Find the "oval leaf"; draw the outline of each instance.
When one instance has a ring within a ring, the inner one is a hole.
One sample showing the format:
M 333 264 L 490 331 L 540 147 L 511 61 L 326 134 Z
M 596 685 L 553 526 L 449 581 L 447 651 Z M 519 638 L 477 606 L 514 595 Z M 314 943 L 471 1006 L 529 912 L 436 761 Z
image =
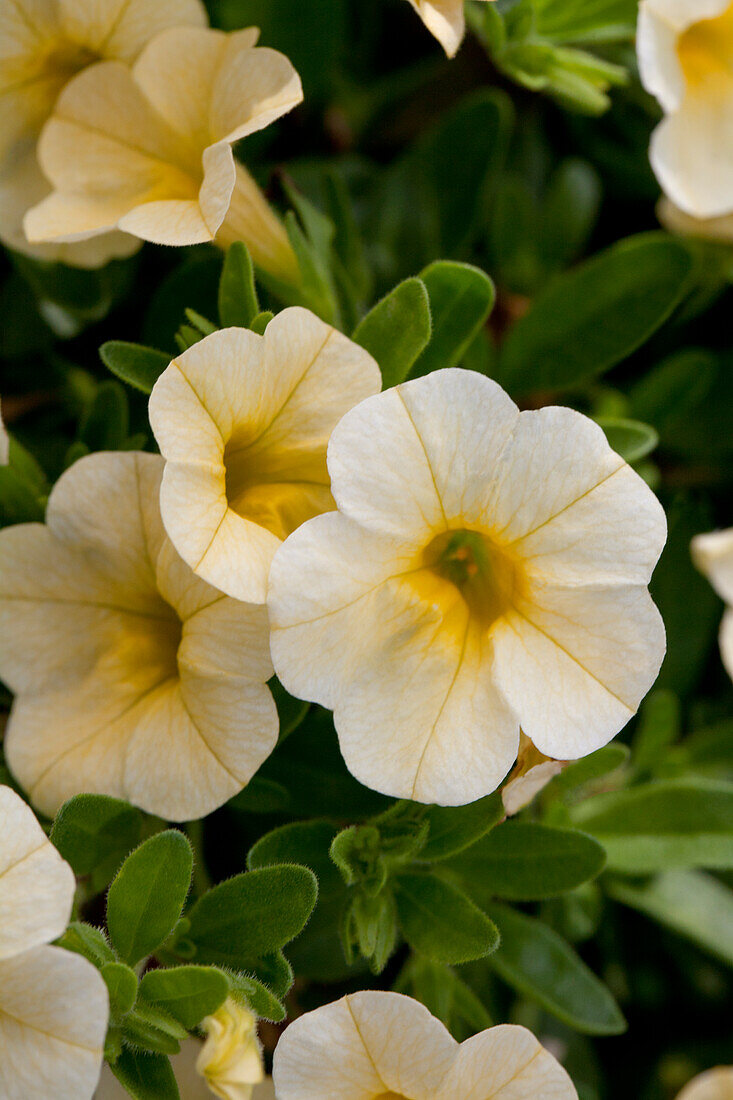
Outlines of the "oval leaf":
M 225 1000 L 229 992 L 230 984 L 224 973 L 212 967 L 194 966 L 183 966 L 169 969 L 152 970 L 145 974 L 140 984 L 140 995 L 147 1001 L 161 1007 L 188 1030 L 193 1029 L 205 1017 L 215 1012 Z
M 428 839 L 418 854 L 421 861 L 436 861 L 445 859 L 471 846 L 502 820 L 505 814 L 500 791 L 464 806 L 450 807 L 430 806 L 425 814 L 429 825 Z
M 123 801 L 102 795 L 81 794 L 66 802 L 58 812 L 50 836 L 52 842 L 80 878 L 98 872 L 108 871 L 110 880 L 126 856 L 140 841 L 143 818 L 141 811 Z
M 384 389 L 397 385 L 406 379 L 414 363 L 427 346 L 431 338 L 432 326 L 428 290 L 419 278 L 411 278 L 398 285 L 370 311 L 355 330 L 352 339 L 370 353 L 379 365 L 382 373 Z
M 400 924 L 406 940 L 414 950 L 435 962 L 456 965 L 484 957 L 496 950 L 500 937 L 495 924 L 458 888 L 430 874 L 404 873 L 395 881 L 395 896 Z
M 471 343 L 481 330 L 490 314 L 495 300 L 495 289 L 492 280 L 480 269 L 468 264 L 449 261 L 436 261 L 421 272 L 420 278 L 427 289 L 432 320 L 432 336 L 430 342 L 414 364 L 410 373 L 411 377 L 419 377 L 438 369 L 458 366 Z
M 101 346 L 99 353 L 103 363 L 114 374 L 123 381 L 149 395 L 160 374 L 167 368 L 171 360 L 171 356 L 154 348 L 122 341 L 109 341 Z

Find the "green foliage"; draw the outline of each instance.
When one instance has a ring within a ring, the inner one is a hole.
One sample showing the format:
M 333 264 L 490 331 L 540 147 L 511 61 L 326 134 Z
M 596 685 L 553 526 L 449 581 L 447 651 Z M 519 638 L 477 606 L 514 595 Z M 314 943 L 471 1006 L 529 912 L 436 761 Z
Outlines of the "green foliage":
M 102 345 L 99 352 L 104 365 L 121 380 L 144 393 L 149 394 L 158 377 L 169 364 L 171 356 L 154 348 L 115 340 Z
M 538 823 L 509 820 L 453 859 L 450 868 L 458 873 L 471 896 L 481 904 L 495 897 L 520 901 L 536 900 L 556 896 L 574 888 L 599 874 L 605 865 L 604 848 L 589 836 L 576 830 L 554 828 Z
M 164 1009 L 187 1030 L 191 1030 L 205 1017 L 214 1013 L 221 1005 L 229 994 L 230 982 L 223 972 L 212 967 L 196 966 L 182 966 L 168 969 L 152 970 L 145 974 L 140 984 L 140 996 L 148 1002 Z
M 431 339 L 432 325 L 429 293 L 421 279 L 411 278 L 400 284 L 375 306 L 359 324 L 353 335 L 353 339 L 370 353 L 380 366 L 385 389 L 403 382 L 409 374 L 413 366 L 427 347 Z
M 252 260 L 244 242 L 234 242 L 228 249 L 224 263 L 218 291 L 219 317 L 222 327 L 241 327 L 248 328 L 260 311 Z
M 575 820 L 600 841 L 606 849 L 609 869 L 634 874 L 646 874 L 669 869 L 698 867 L 729 869 L 733 867 L 733 785 L 700 779 L 680 779 L 651 783 L 638 788 L 600 795 L 581 804 L 574 811 Z
M 513 326 L 504 344 L 500 364 L 499 380 L 513 391 L 567 388 L 609 369 L 644 343 L 667 318 L 682 298 L 692 269 L 692 258 L 683 244 L 660 234 L 643 234 L 615 245 L 574 270 L 559 277 L 535 300 L 529 312 Z
M 112 1071 L 117 1079 L 135 1100 L 180 1100 L 180 1094 L 169 1059 L 163 1055 L 139 1052 L 129 1048 L 124 1050 L 118 1059 L 112 1066 Z
M 404 872 L 396 878 L 395 895 L 400 926 L 406 940 L 415 951 L 435 962 L 454 965 L 485 957 L 496 950 L 499 944 L 499 933 L 494 922 L 457 887 L 433 874 Z
M 219 884 L 198 900 L 189 912 L 190 929 L 188 936 L 195 947 L 197 960 L 204 963 L 245 969 L 281 949 L 303 929 L 315 906 L 317 898 L 317 879 L 306 867 L 288 864 L 275 867 L 265 867 L 237 876 Z
M 112 943 L 124 961 L 132 965 L 156 950 L 172 932 L 181 914 L 190 886 L 193 867 L 193 854 L 189 843 L 182 833 L 170 829 L 148 839 L 127 858 L 110 887 L 107 902 L 107 923 Z
M 496 792 L 465 806 L 453 807 L 430 806 L 425 815 L 429 826 L 428 838 L 419 853 L 420 860 L 433 861 L 443 860 L 456 854 L 473 845 L 500 822 L 505 814 L 500 792 Z
M 596 978 L 567 943 L 543 922 L 502 905 L 494 904 L 487 906 L 487 912 L 496 922 L 502 939 L 499 948 L 491 957 L 490 964 L 506 982 L 537 1003 L 564 1023 L 584 1034 L 595 1035 L 615 1035 L 626 1029 L 625 1021 L 609 990 Z
M 143 815 L 139 810 L 120 800 L 101 795 L 83 794 L 71 799 L 62 806 L 53 824 L 50 839 L 78 876 L 92 876 L 95 892 L 109 883 L 125 857 L 140 842 L 143 825 Z
M 449 261 L 436 261 L 421 272 L 420 279 L 428 292 L 429 314 L 432 318 L 432 334 L 427 345 L 409 370 L 411 377 L 419 377 L 438 369 L 458 366 L 472 342 L 483 328 L 494 305 L 495 289 L 491 279 L 481 270 L 471 265 Z

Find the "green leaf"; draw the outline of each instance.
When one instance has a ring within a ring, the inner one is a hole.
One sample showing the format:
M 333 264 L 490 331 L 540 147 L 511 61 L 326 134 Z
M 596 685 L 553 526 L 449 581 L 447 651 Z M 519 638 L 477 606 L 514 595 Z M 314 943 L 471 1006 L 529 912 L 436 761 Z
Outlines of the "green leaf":
M 145 974 L 140 984 L 140 996 L 149 1002 L 163 1008 L 187 1030 L 191 1030 L 198 1025 L 203 1018 L 214 1013 L 221 1005 L 229 994 L 230 983 L 226 975 L 216 968 L 200 966 L 184 966 L 168 969 L 152 970 Z
M 432 325 L 428 292 L 423 282 L 416 277 L 404 281 L 396 287 L 372 309 L 360 323 L 354 333 L 352 339 L 370 353 L 380 366 L 384 389 L 397 385 L 406 379 L 413 365 L 430 342 Z
M 603 430 L 612 449 L 622 457 L 627 463 L 632 464 L 637 463 L 657 448 L 659 441 L 659 436 L 655 429 L 646 424 L 634 420 L 605 417 L 597 417 L 597 422 Z
M 66 802 L 59 810 L 49 838 L 78 876 L 83 877 L 94 874 L 95 880 L 103 886 L 109 882 L 129 852 L 140 842 L 143 820 L 141 811 L 120 800 L 102 795 L 81 794 Z
M 218 293 L 219 316 L 222 327 L 239 327 L 248 328 L 260 310 L 255 282 L 254 269 L 249 251 L 243 242 L 237 240 L 228 249 L 223 266 Z
M 429 861 L 443 860 L 460 852 L 472 845 L 502 820 L 505 815 L 501 793 L 497 792 L 464 806 L 451 807 L 431 806 L 427 809 L 425 817 L 429 824 L 428 839 L 419 854 L 420 860 Z
M 129 410 L 127 396 L 123 388 L 116 381 L 110 380 L 99 384 L 80 424 L 80 440 L 90 451 L 111 450 L 120 449 L 129 435 Z
M 715 878 L 701 871 L 669 871 L 659 875 L 640 886 L 621 880 L 608 881 L 606 889 L 610 897 L 641 912 L 690 940 L 733 968 L 733 892 Z
M 193 853 L 187 838 L 179 831 L 169 830 L 149 838 L 127 858 L 110 888 L 107 903 L 107 923 L 111 940 L 122 959 L 132 965 L 151 953 L 165 941 L 179 920 L 190 886 L 193 867 Z
M 0 526 L 18 523 L 33 522 L 42 522 L 44 518 L 46 500 L 49 490 L 45 475 L 35 459 L 14 437 L 10 435 L 9 446 L 9 460 L 7 465 L 0 465 Z
M 642 345 L 668 318 L 685 293 L 694 263 L 688 249 L 679 241 L 652 232 L 623 240 L 579 267 L 556 278 L 534 301 L 531 310 L 510 329 L 502 349 L 498 380 L 512 391 L 560 389 L 576 385 L 613 367 Z
M 488 319 L 495 301 L 495 290 L 493 282 L 483 271 L 472 265 L 450 261 L 436 261 L 424 269 L 419 276 L 427 290 L 432 321 L 432 338 L 409 372 L 412 377 L 419 377 L 438 369 L 458 366 L 467 350 Z
M 150 394 L 157 379 L 170 363 L 171 356 L 159 350 L 141 345 L 120 341 L 108 341 L 100 347 L 99 353 L 103 363 L 114 374 L 123 381 L 146 394 Z
M 275 315 L 270 311 L 264 311 L 257 314 L 253 319 L 250 326 L 251 331 L 258 335 L 263 335 L 268 325 Z
M 135 1100 L 180 1100 L 179 1089 L 169 1059 L 163 1055 L 149 1054 L 125 1048 L 118 1059 L 111 1067 L 113 1073 L 119 1082 Z
M 649 694 L 642 705 L 639 720 L 633 742 L 633 758 L 636 768 L 642 771 L 653 769 L 665 759 L 669 747 L 678 737 L 681 723 L 680 702 L 676 694 L 670 690 L 658 689 Z
M 286 215 L 285 224 L 289 240 L 297 260 L 301 278 L 300 290 L 311 309 L 328 324 L 335 324 L 338 319 L 339 309 L 328 259 L 313 240 L 303 231 L 294 211 L 290 210 Z M 260 278 L 266 285 L 268 280 L 264 272 Z
M 282 951 L 276 951 L 261 957 L 251 968 L 257 981 L 268 989 L 278 998 L 283 998 L 293 986 L 294 980 L 294 973 L 292 967 Z
M 561 162 L 551 179 L 545 197 L 539 227 L 541 235 L 540 248 L 543 265 L 548 271 L 555 271 L 563 268 L 582 252 L 592 232 L 598 216 L 602 195 L 601 181 L 598 173 L 589 163 L 577 158 L 569 158 Z
M 250 975 L 239 973 L 233 974 L 228 975 L 231 985 L 232 992 L 242 996 L 255 1014 L 260 1018 L 276 1023 L 282 1022 L 286 1017 L 286 1009 L 279 999 L 273 995 L 265 985 Z
M 551 827 L 536 823 L 509 820 L 495 829 L 451 862 L 451 867 L 461 875 L 470 894 L 480 905 L 494 896 L 518 901 L 550 898 L 563 893 L 598 875 L 605 864 L 605 852 L 596 840 L 576 830 Z
M 113 963 L 117 960 L 115 954 L 102 930 L 88 924 L 80 922 L 72 922 L 58 942 L 64 948 L 80 955 L 89 960 L 100 970 L 108 963 Z
M 228 802 L 228 808 L 247 813 L 267 814 L 287 811 L 290 806 L 290 793 L 284 785 L 256 774 L 243 790 Z
M 562 772 L 553 778 L 547 790 L 566 793 L 585 786 L 623 766 L 629 758 L 629 748 L 621 743 L 613 743 L 602 747 L 589 755 L 567 765 Z
M 134 970 L 120 962 L 110 962 L 103 965 L 101 969 L 101 974 L 108 989 L 110 1001 L 110 1011 L 113 1017 L 118 1020 L 128 1014 L 134 1006 L 137 997 L 138 987 L 138 980 Z
M 574 820 L 603 844 L 607 851 L 609 869 L 632 874 L 642 874 L 684 867 L 733 868 L 733 784 L 697 779 L 658 780 L 632 789 L 599 795 L 575 807 Z
M 511 986 L 540 1005 L 570 1027 L 588 1035 L 616 1035 L 627 1028 L 622 1014 L 609 990 L 594 975 L 565 941 L 540 920 L 525 915 L 505 906 L 494 903 L 486 909 L 497 924 L 501 935 L 501 946 L 491 957 L 489 965 Z
M 406 940 L 414 950 L 435 962 L 455 965 L 482 958 L 496 950 L 499 943 L 499 934 L 495 925 L 461 890 L 433 875 L 407 872 L 400 875 L 395 881 L 395 897 L 400 924 Z
M 166 1055 L 179 1053 L 180 1043 L 188 1037 L 188 1032 L 175 1018 L 159 1005 L 150 1004 L 139 998 L 134 1008 L 124 1019 L 122 1023 L 123 1034 L 127 1042 L 136 1047 L 140 1047 L 149 1051 Z
M 294 865 L 282 865 L 275 867 L 267 867 L 236 876 L 218 885 L 198 900 L 188 914 L 191 924 L 189 936 L 196 946 L 199 961 L 246 970 L 246 963 L 277 951 L 302 931 L 316 904 L 318 890 L 316 877 L 307 868 Z

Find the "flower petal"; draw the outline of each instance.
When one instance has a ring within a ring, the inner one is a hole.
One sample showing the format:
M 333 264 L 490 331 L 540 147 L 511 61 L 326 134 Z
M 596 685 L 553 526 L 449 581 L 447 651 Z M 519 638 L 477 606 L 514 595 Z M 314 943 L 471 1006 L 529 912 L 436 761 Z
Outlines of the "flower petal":
M 465 35 L 464 0 L 409 0 L 420 16 L 428 29 L 438 40 L 449 57 L 454 57 Z
M 157 34 L 169 27 L 189 24 L 204 26 L 207 20 L 206 10 L 200 0 L 155 0 L 154 5 L 148 0 L 57 0 L 61 24 L 64 32 L 71 40 L 106 58 L 114 58 L 131 63 L 146 43 Z
M 439 1095 L 438 1100 L 452 1100 L 459 1095 L 462 1100 L 521 1100 L 532 1097 L 548 1100 L 577 1100 L 577 1093 L 568 1074 L 550 1053 L 544 1049 L 531 1032 L 523 1027 L 512 1025 L 500 1025 L 486 1030 L 462 1043 L 454 1064 Z
M 65 930 L 70 920 L 76 884 L 72 870 L 49 841 L 30 808 L 10 787 L 0 786 L 0 960 L 15 956 L 58 938 Z
M 719 642 L 723 663 L 729 675 L 733 680 L 733 609 L 728 609 L 724 615 L 721 624 L 719 638 Z
M 491 478 L 495 476 L 495 465 L 519 416 L 516 406 L 496 383 L 475 373 L 450 368 L 404 384 L 363 402 L 344 417 L 331 437 L 328 460 L 333 494 L 341 510 L 368 528 L 419 544 L 427 536 L 450 527 L 473 526 L 484 512 Z
M 676 1100 L 728 1100 L 733 1094 L 733 1067 L 727 1066 L 720 1066 L 703 1073 L 694 1078 L 682 1091 Z
M 656 176 L 669 199 L 685 213 L 699 219 L 717 218 L 731 213 L 733 179 L 733 75 L 724 89 L 713 95 L 688 92 L 678 111 L 667 116 L 654 131 L 650 148 L 650 159 Z
M 609 741 L 628 722 L 656 678 L 665 652 L 665 634 L 662 620 L 645 587 L 579 586 L 575 588 L 535 584 L 525 595 L 517 597 L 513 606 L 495 628 L 495 666 L 498 683 L 516 710 L 523 730 L 541 752 L 557 759 L 573 759 L 588 754 Z
M 705 575 L 721 598 L 729 605 L 733 605 L 733 528 L 699 535 L 692 540 L 691 549 L 693 560 L 698 569 Z
M 107 987 L 97 969 L 80 956 L 55 947 L 41 947 L 0 963 L 0 1085 L 0 1094 L 6 1100 L 85 1100 L 91 1100 L 101 1072 L 108 1015 Z
M 298 1018 L 284 1032 L 275 1051 L 273 1077 L 277 1100 L 373 1100 L 377 1096 L 392 1092 L 410 1096 L 428 1096 L 436 1093 L 456 1055 L 458 1046 L 442 1025 L 418 1002 L 396 993 L 364 991 L 350 995 Z
M 303 92 L 300 78 L 287 57 L 278 51 L 267 48 L 241 48 L 244 43 L 231 41 L 226 58 L 216 77 L 211 100 L 210 126 L 212 138 L 232 143 L 262 129 L 291 110 L 303 100 Z

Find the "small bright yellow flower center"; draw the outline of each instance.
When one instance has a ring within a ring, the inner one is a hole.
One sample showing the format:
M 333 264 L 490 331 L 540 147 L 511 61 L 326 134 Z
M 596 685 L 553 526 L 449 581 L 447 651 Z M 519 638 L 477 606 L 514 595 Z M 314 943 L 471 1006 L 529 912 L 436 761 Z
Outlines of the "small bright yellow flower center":
M 431 541 L 423 552 L 423 566 L 458 589 L 469 609 L 471 616 L 483 627 L 489 627 L 507 611 L 519 582 L 519 567 L 516 560 L 484 534 L 473 530 L 460 529 L 443 532 Z
M 704 84 L 719 84 L 721 80 L 728 81 L 733 80 L 733 3 L 722 15 L 695 23 L 682 34 L 678 43 L 678 56 L 688 86 L 695 87 Z

